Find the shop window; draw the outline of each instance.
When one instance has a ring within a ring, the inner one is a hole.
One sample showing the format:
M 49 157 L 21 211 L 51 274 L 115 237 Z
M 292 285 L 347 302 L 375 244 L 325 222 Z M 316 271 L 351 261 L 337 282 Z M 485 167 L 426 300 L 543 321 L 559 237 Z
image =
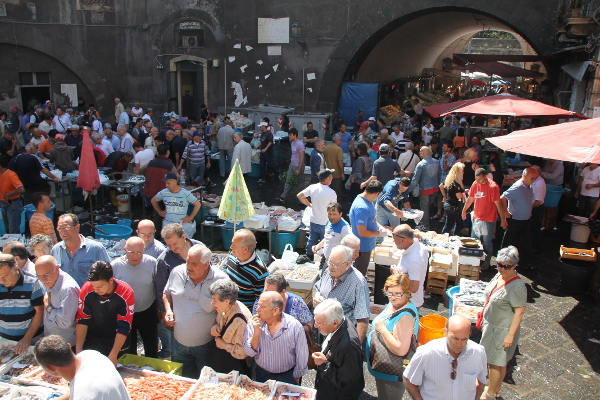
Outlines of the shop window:
M 50 72 L 23 72 L 19 74 L 19 80 L 21 86 L 50 86 Z
M 82 10 L 97 11 L 114 11 L 114 0 L 79 0 L 77 4 L 78 4 L 78 9 Z
M 197 48 L 204 47 L 204 31 L 203 26 L 200 22 L 194 21 L 184 21 L 176 24 L 175 30 L 177 43 L 177 47 L 182 48 Z

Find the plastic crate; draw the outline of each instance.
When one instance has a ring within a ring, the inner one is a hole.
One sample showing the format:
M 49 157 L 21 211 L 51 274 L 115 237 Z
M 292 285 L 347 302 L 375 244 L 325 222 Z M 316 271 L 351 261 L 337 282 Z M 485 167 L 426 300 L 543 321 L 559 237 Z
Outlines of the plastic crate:
M 181 376 L 182 374 L 183 364 L 181 363 L 174 362 L 129 354 L 125 354 L 118 359 L 118 363 L 119 363 L 126 367 L 129 364 L 135 364 L 140 367 L 148 366 L 153 368 L 157 372 L 161 370 L 168 374 L 176 375 Z

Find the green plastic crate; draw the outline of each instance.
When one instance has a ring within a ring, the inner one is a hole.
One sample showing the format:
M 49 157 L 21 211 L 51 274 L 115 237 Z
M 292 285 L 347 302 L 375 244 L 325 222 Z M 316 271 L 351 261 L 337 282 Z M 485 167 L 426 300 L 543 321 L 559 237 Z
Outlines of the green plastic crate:
M 129 364 L 135 364 L 141 367 L 148 366 L 153 368 L 157 371 L 161 370 L 166 373 L 181 376 L 182 372 L 183 364 L 181 363 L 174 362 L 146 357 L 129 354 L 124 354 L 118 359 L 118 363 L 122 364 L 123 366 L 127 366 Z

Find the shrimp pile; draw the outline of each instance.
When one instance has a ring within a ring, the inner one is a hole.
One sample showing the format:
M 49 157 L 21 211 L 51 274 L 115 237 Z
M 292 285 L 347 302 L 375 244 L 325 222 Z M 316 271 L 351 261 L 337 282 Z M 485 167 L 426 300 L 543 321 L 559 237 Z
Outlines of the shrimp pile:
M 24 378 L 28 380 L 45 382 L 51 384 L 64 387 L 69 387 L 69 383 L 61 377 L 56 377 L 46 373 L 43 369 L 39 368 L 40 369 L 32 374 L 25 377 Z
M 227 398 L 229 400 L 267 400 L 271 392 L 267 388 L 263 390 L 249 383 L 242 384 L 242 386 L 230 385 L 226 383 L 220 383 L 216 386 L 208 387 L 200 386 L 195 392 L 191 400 L 211 400 Z
M 151 376 L 145 376 L 141 377 L 129 376 L 122 378 L 125 384 L 128 392 L 132 400 L 178 400 L 186 393 L 193 384 L 184 380 L 173 379 L 160 375 L 155 375 Z

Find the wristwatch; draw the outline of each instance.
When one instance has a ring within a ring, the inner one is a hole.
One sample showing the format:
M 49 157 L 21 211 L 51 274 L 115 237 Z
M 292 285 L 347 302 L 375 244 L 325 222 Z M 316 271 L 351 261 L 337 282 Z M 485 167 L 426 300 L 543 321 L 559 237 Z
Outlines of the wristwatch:
M 55 308 L 51 305 L 49 305 L 45 308 L 48 313 L 51 313 Z

